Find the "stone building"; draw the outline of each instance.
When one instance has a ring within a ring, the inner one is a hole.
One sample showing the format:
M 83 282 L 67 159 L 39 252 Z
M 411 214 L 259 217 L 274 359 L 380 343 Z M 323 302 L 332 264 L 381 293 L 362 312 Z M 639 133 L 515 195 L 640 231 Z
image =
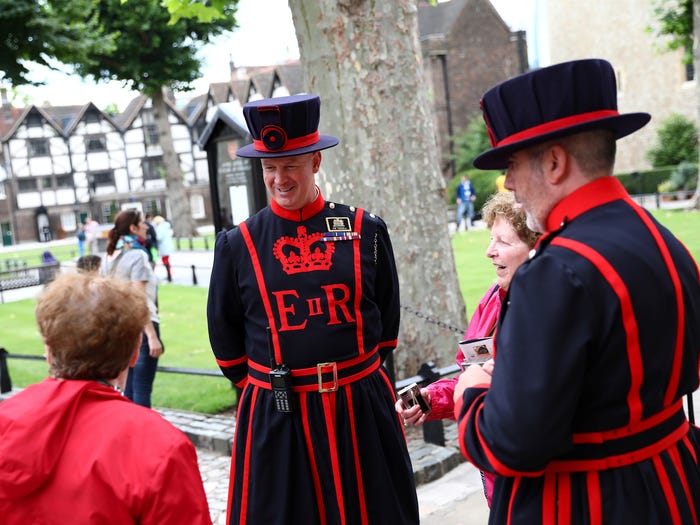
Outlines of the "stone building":
M 665 42 L 646 29 L 656 25 L 653 9 L 658 2 L 654 0 L 617 0 L 613 2 L 583 2 L 576 0 L 545 0 L 551 63 L 583 58 L 603 58 L 610 61 L 617 73 L 618 89 L 618 104 L 620 112 L 644 111 L 652 115 L 652 121 L 639 131 L 618 141 L 618 155 L 615 168 L 618 173 L 650 168 L 650 164 L 646 158 L 646 153 L 655 142 L 659 124 L 672 113 L 678 113 L 697 122 L 697 106 L 696 83 L 691 70 L 682 63 L 683 51 L 663 52 Z

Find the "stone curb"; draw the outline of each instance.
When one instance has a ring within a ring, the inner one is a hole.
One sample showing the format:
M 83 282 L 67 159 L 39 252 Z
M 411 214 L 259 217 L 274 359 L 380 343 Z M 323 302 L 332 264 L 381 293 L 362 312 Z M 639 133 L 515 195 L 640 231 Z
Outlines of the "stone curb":
M 408 446 L 413 468 L 416 484 L 421 485 L 438 479 L 457 466 L 464 460 L 456 443 L 456 424 L 446 421 L 445 428 L 446 446 L 440 446 L 424 442 L 420 430 L 414 430 L 408 433 Z M 221 454 L 230 456 L 232 451 L 233 437 L 233 418 L 229 416 L 221 416 L 166 409 L 156 409 L 162 416 L 183 431 L 197 448 L 213 451 Z

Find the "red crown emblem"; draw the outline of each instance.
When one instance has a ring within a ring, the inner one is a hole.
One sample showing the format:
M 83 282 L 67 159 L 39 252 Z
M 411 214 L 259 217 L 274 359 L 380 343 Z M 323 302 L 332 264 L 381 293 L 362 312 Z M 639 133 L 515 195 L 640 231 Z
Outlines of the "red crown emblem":
M 285 236 L 278 239 L 273 246 L 273 255 L 281 262 L 284 272 L 289 275 L 299 273 L 330 269 L 332 265 L 332 255 L 335 249 L 334 242 L 322 242 L 323 233 L 307 234 L 304 225 L 297 228 L 298 237 Z

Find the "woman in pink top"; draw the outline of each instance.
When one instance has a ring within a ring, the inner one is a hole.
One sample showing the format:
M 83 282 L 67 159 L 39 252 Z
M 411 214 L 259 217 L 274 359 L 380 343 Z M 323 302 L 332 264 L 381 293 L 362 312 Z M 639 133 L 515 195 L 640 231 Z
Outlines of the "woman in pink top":
M 473 314 L 463 339 L 473 339 L 487 337 L 494 333 L 500 310 L 501 304 L 515 271 L 527 258 L 530 251 L 534 246 L 540 235 L 527 228 L 525 214 L 516 203 L 512 192 L 500 192 L 491 196 L 482 209 L 482 216 L 491 231 L 490 241 L 485 254 L 491 260 L 496 272 L 496 283 L 488 289 L 481 299 Z M 396 403 L 396 409 L 406 424 L 421 425 L 425 420 L 455 419 L 453 396 L 457 377 L 439 380 L 421 389 L 421 393 L 432 410 L 427 414 L 422 413 L 418 405 L 405 409 L 399 399 Z M 493 484 L 491 474 L 486 473 L 484 478 L 485 490 L 489 506 Z M 465 358 L 461 350 L 457 351 L 456 362 L 461 365 Z M 491 371 L 493 367 L 493 359 L 484 364 L 484 370 Z

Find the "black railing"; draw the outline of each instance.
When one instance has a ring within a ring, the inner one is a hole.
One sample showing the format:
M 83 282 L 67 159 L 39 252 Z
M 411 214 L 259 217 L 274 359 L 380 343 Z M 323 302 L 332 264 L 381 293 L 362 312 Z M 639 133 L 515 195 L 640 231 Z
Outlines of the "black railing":
M 397 391 L 415 382 L 423 387 L 439 379 L 459 373 L 460 369 L 456 364 L 448 367 L 436 368 L 432 362 L 422 364 L 417 375 L 397 381 L 394 388 Z M 7 352 L 4 348 L 0 348 L 0 393 L 5 393 L 12 390 L 7 358 L 18 359 L 45 361 L 45 356 L 16 354 Z M 423 428 L 423 438 L 425 442 L 441 446 L 445 445 L 444 429 L 442 420 L 425 421 Z M 158 366 L 157 372 L 217 377 L 224 377 L 220 369 L 204 369 Z M 390 359 L 385 365 L 389 365 L 389 376 L 393 377 L 393 366 Z

